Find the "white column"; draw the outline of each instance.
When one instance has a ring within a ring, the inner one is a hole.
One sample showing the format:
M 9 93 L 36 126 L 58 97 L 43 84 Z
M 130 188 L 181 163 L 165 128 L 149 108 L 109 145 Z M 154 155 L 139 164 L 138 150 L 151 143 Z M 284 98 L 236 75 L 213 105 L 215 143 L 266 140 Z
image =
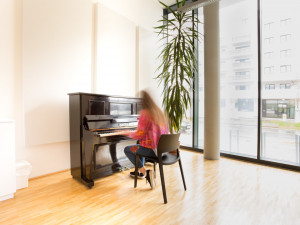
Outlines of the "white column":
M 219 144 L 219 117 L 220 113 L 219 104 L 219 94 L 220 92 L 219 75 L 219 11 L 219 1 L 204 7 L 204 73 L 205 77 L 204 80 L 205 84 L 204 103 L 205 116 L 204 123 L 204 159 L 219 159 L 220 155 Z

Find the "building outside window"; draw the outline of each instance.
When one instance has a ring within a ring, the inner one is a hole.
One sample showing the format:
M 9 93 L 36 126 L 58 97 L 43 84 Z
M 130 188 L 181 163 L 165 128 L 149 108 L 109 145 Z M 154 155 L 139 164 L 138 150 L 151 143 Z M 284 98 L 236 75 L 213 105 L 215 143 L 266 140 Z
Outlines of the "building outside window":
M 265 59 L 271 59 L 273 57 L 274 53 L 272 52 L 265 52 L 264 55 Z
M 267 45 L 273 44 L 274 41 L 274 37 L 266 37 L 265 39 L 264 37 L 265 44 L 269 44 Z
M 236 71 L 235 74 L 235 79 L 240 80 L 248 79 L 250 76 L 250 71 Z
M 235 90 L 247 90 L 248 88 L 248 86 L 246 85 L 236 85 L 235 88 Z
M 287 18 L 285 19 L 281 19 L 280 21 L 280 25 L 283 26 L 287 26 L 291 24 L 291 18 Z
M 267 30 L 271 30 L 274 26 L 274 22 L 270 22 L 265 24 L 264 25 L 264 29 Z
M 220 94 L 224 102 L 226 101 L 226 105 L 221 105 L 220 110 L 220 148 L 221 152 L 250 156 L 254 158 L 256 154 L 257 138 L 257 106 L 258 108 L 257 96 L 257 20 L 256 16 L 257 12 L 257 6 L 255 1 L 247 0 L 242 1 L 238 0 L 224 0 L 220 2 L 220 45 L 230 49 L 226 52 L 220 52 L 220 60 L 224 62 L 220 66 L 220 70 L 227 74 L 220 78 L 220 85 L 224 87 L 220 90 Z M 272 43 L 272 36 L 267 41 Z M 244 22 L 246 17 L 247 23 Z M 234 74 L 233 78 L 230 74 Z
M 254 108 L 254 100 L 252 99 L 237 99 L 236 104 L 236 109 L 237 107 L 238 111 L 243 112 L 253 112 Z
M 285 50 L 280 50 L 280 57 L 283 58 L 287 58 L 291 56 L 291 54 L 292 50 L 290 49 L 283 49 Z
M 291 84 L 290 83 L 286 83 L 284 84 L 280 84 L 280 89 L 290 89 L 291 88 Z
M 274 72 L 274 66 L 266 66 L 268 67 L 264 67 L 264 71 L 266 74 L 270 74 Z
M 265 84 L 265 89 L 268 90 L 275 90 L 275 84 Z
M 221 152 L 259 160 L 268 161 L 300 166 L 300 46 L 296 40 L 300 40 L 300 12 L 300 0 L 260 0 L 261 5 L 257 6 L 257 1 L 247 0 L 221 0 L 220 5 L 220 92 L 220 147 Z M 189 112 L 191 116 L 197 116 L 198 135 L 196 148 L 203 148 L 204 144 L 203 134 L 204 118 L 204 65 L 203 61 L 204 57 L 203 42 L 199 42 L 198 51 L 199 58 L 197 91 L 198 111 L 196 115 Z M 186 140 L 187 146 L 193 146 L 190 132 Z M 203 22 L 203 12 L 201 7 L 198 12 Z M 259 18 L 257 12 L 259 8 L 261 13 Z M 260 24 L 260 32 L 258 32 L 258 24 Z M 258 77 L 261 82 L 258 86 Z
M 231 80 L 231 76 L 225 75 L 221 80 L 221 85 L 225 87 L 221 92 L 222 98 L 226 97 L 226 106 L 221 108 L 221 138 L 220 143 L 222 151 L 240 155 L 254 156 L 269 161 L 283 162 L 289 164 L 296 163 L 300 166 L 300 157 L 296 157 L 297 151 L 300 151 L 300 139 L 296 142 L 300 128 L 300 63 L 298 63 L 300 56 L 300 45 L 293 40 L 300 40 L 300 33 L 296 27 L 300 26 L 300 1 L 294 0 L 288 0 L 284 2 L 277 0 L 261 0 L 261 24 L 263 24 L 261 32 L 261 95 L 261 102 L 257 103 L 257 89 L 250 87 L 256 87 L 257 81 L 256 79 L 258 72 L 255 68 L 257 45 L 255 37 L 257 37 L 256 12 L 257 6 L 254 1 L 249 0 L 239 1 L 233 1 L 229 4 L 222 0 L 220 10 L 220 44 L 230 50 L 220 55 L 222 61 L 221 70 L 227 74 L 234 73 L 236 78 Z M 257 104 L 261 104 L 261 147 L 259 157 L 255 151 L 257 142 Z M 243 43 L 250 43 L 245 55 L 238 49 L 242 49 Z M 242 24 L 246 14 L 248 18 L 247 26 Z M 250 98 L 237 97 L 245 92 Z M 290 22 L 298 21 L 298 26 Z M 292 25 L 296 29 L 290 29 Z M 238 79 L 239 85 L 235 83 Z M 239 67 L 234 66 L 239 63 Z M 296 88 L 291 89 L 292 85 Z
M 287 42 L 291 40 L 291 34 L 283 34 L 285 35 L 280 35 L 280 41 L 283 42 Z
M 295 115 L 295 101 L 293 100 L 270 99 L 269 99 L 264 99 L 262 102 L 262 117 L 267 118 L 276 118 L 283 119 L 281 118 L 288 119 L 294 119 Z
M 290 65 L 281 65 L 280 68 L 280 72 L 283 73 L 291 72 L 292 66 Z
M 234 61 L 238 63 L 243 63 L 250 62 L 250 58 L 239 58 Z
M 288 0 L 284 1 L 274 0 L 261 0 L 261 19 L 263 24 L 272 22 L 277 29 L 273 29 L 272 34 L 276 43 L 271 46 L 263 42 L 261 46 L 261 54 L 272 51 L 277 56 L 267 60 L 263 57 L 261 63 L 262 66 L 274 65 L 278 70 L 273 72 L 271 77 L 267 70 L 262 70 L 261 80 L 265 85 L 265 91 L 261 89 L 261 107 L 262 111 L 261 146 L 260 158 L 269 161 L 281 162 L 287 164 L 295 164 L 300 165 L 300 158 L 296 157 L 300 149 L 298 138 L 300 119 L 300 89 L 300 64 L 298 63 L 300 54 L 300 47 L 297 40 L 300 40 L 300 32 L 297 30 L 300 25 L 300 17 L 299 13 L 300 7 L 300 2 L 296 0 Z M 262 26 L 261 39 L 269 38 L 269 30 Z M 267 85 L 272 83 L 277 84 L 280 89 L 277 91 L 270 92 Z M 296 88 L 291 88 L 292 84 Z
M 235 47 L 235 52 L 237 53 L 242 52 L 246 53 L 247 51 L 252 50 L 249 48 L 251 48 L 250 44 L 252 43 L 247 42 L 249 43 L 243 43 L 240 45 L 235 46 L 234 49 Z

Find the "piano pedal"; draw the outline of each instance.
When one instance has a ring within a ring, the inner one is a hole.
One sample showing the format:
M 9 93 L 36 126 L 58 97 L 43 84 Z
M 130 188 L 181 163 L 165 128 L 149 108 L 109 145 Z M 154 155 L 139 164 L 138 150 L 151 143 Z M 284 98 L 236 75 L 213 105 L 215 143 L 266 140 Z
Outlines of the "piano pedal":
M 123 167 L 118 163 L 112 165 L 112 170 L 116 172 L 120 172 L 123 171 Z

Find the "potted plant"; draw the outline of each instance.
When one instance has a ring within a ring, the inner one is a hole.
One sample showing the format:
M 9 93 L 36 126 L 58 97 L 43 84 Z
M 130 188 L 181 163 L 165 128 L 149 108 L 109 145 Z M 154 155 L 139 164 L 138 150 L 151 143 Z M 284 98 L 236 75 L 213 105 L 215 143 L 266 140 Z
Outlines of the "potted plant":
M 194 71 L 197 71 L 197 61 L 195 42 L 199 40 L 200 35 L 197 29 L 197 23 L 201 23 L 197 18 L 192 16 L 192 12 L 185 12 L 175 11 L 160 1 L 161 6 L 162 5 L 171 12 L 168 18 L 164 17 L 157 22 L 164 23 L 161 25 L 154 28 L 157 34 L 162 37 L 159 40 L 163 42 L 161 51 L 159 55 L 161 62 L 156 71 L 160 71 L 156 79 L 158 79 L 160 85 L 163 84 L 163 106 L 169 118 L 169 127 L 171 133 L 178 133 L 181 127 L 183 118 L 186 114 L 186 110 L 191 106 L 191 101 L 190 90 L 193 90 Z M 182 1 L 176 0 L 177 8 L 179 8 L 185 5 L 185 0 Z

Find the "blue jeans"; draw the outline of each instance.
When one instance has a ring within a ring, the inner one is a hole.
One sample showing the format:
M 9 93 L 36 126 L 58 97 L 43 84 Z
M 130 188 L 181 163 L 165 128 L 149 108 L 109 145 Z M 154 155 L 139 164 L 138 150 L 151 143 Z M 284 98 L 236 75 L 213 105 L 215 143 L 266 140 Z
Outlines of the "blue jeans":
M 130 145 L 125 147 L 124 152 L 125 154 L 132 163 L 134 166 L 135 164 L 135 160 L 136 152 L 140 154 L 142 154 L 147 157 L 147 156 L 152 157 L 157 157 L 152 149 L 141 146 L 138 144 L 135 145 Z M 138 168 L 142 168 L 144 165 L 145 161 L 145 157 L 139 157 L 139 161 Z

